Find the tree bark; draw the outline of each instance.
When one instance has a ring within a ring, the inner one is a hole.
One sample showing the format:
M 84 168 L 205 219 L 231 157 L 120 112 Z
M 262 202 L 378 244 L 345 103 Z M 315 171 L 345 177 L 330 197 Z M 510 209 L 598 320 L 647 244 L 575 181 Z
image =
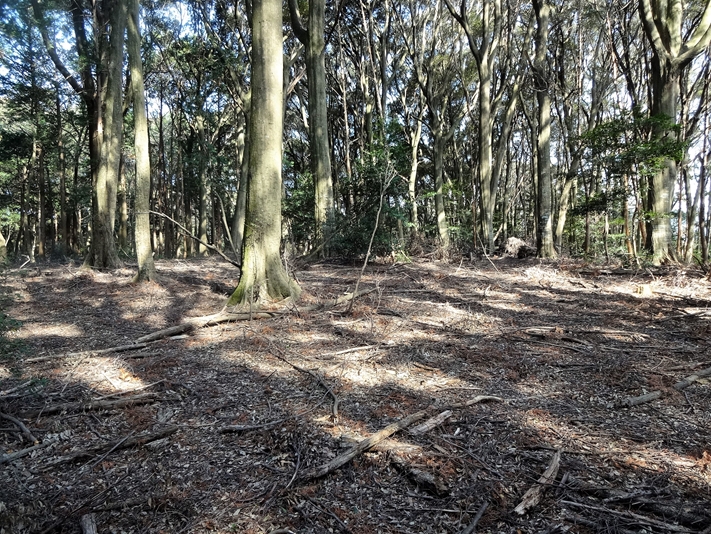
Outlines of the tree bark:
M 538 106 L 537 165 L 538 180 L 537 199 L 539 207 L 538 211 L 537 240 L 537 256 L 544 258 L 556 258 L 553 236 L 552 198 L 550 147 L 551 119 L 551 99 L 548 84 L 548 78 L 550 74 L 546 66 L 546 61 L 551 7 L 542 0 L 533 0 L 533 4 L 537 23 L 537 28 L 535 44 L 536 50 L 534 62 L 534 81 Z
M 129 4 L 128 27 L 128 51 L 133 99 L 135 137 L 134 142 L 136 163 L 135 238 L 138 271 L 134 278 L 134 282 L 154 281 L 156 277 L 151 245 L 150 210 L 150 193 L 151 177 L 148 130 L 142 62 L 140 53 L 141 43 L 139 20 L 139 0 L 130 0 Z
M 103 133 L 101 143 L 99 166 L 94 191 L 95 208 L 93 214 L 90 251 L 83 265 L 103 269 L 117 268 L 119 262 L 114 235 L 115 216 L 123 134 L 123 119 L 122 84 L 124 39 L 127 16 L 127 9 L 124 2 L 117 2 L 112 8 L 110 16 L 111 28 L 109 50 L 107 61 L 108 73 L 104 106 Z
M 315 196 L 315 225 L 316 237 L 314 245 L 320 252 L 321 257 L 327 255 L 327 246 L 322 246 L 330 240 L 329 229 L 333 223 L 328 221 L 333 217 L 334 202 L 328 130 L 325 63 L 325 41 L 324 37 L 325 15 L 325 0 L 310 0 L 307 28 L 302 25 L 297 0 L 289 0 L 289 7 L 294 33 L 306 48 L 306 65 L 307 69 L 310 157 L 310 167 L 314 182 Z
M 651 88 L 652 92 L 651 113 L 653 117 L 667 118 L 676 123 L 680 86 L 680 77 L 683 69 L 706 48 L 711 40 L 711 2 L 707 2 L 703 13 L 691 30 L 684 28 L 684 4 L 676 0 L 639 0 L 639 11 L 646 35 L 651 44 L 653 55 L 651 65 Z M 651 245 L 654 265 L 658 265 L 673 258 L 673 253 L 670 248 L 672 235 L 670 215 L 676 178 L 677 167 L 676 160 L 666 159 L 661 169 L 654 174 L 650 182 L 649 200 L 652 213 L 651 230 Z M 660 142 L 675 138 L 676 132 L 660 124 L 653 133 L 656 140 Z M 688 36 L 685 43 L 682 34 L 682 30 Z
M 289 277 L 281 262 L 280 253 L 281 228 L 282 111 L 283 71 L 282 34 L 282 5 L 280 0 L 254 0 L 252 13 L 253 31 L 252 66 L 252 102 L 259 102 L 260 106 L 252 106 L 250 120 L 249 159 L 249 189 L 242 260 L 242 270 L 239 285 L 228 301 L 227 306 L 243 305 L 298 296 L 299 288 Z

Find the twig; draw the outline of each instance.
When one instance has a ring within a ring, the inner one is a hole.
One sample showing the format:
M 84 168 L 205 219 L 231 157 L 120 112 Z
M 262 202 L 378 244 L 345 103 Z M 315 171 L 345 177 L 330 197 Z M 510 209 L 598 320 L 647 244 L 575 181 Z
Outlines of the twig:
M 647 525 L 656 527 L 668 532 L 690 533 L 694 531 L 682 526 L 669 524 L 628 511 L 622 512 L 608 508 L 593 506 L 575 502 L 573 501 L 561 500 L 560 503 L 570 506 L 598 511 L 632 519 Z
M 150 388 L 154 386 L 162 383 L 166 381 L 166 379 L 162 379 L 158 381 L 150 384 L 127 390 L 123 390 L 102 396 L 96 398 L 95 401 L 101 400 L 112 397 L 119 396 L 129 393 L 132 393 Z
M 207 243 L 203 241 L 199 238 L 193 234 L 186 228 L 175 220 L 169 216 L 163 213 L 151 210 L 150 209 L 148 213 L 156 215 L 164 218 L 170 221 L 174 224 L 189 237 L 194 240 L 211 250 L 216 252 L 225 260 L 235 266 L 241 269 L 241 264 L 233 260 L 226 255 L 218 248 L 213 245 Z
M 471 523 L 459 534 L 473 534 L 479 521 L 483 515 L 489 504 L 486 500 L 479 509 Z
M 91 464 L 90 469 L 91 470 L 102 461 L 110 454 L 115 450 L 125 443 L 134 433 L 135 435 L 135 431 L 136 430 L 132 431 L 122 439 L 117 442 L 113 447 Z
M 132 344 L 107 348 L 103 349 L 90 350 L 79 352 L 62 354 L 58 354 L 40 357 L 31 358 L 24 360 L 24 363 L 33 363 L 46 361 L 61 358 L 80 357 L 97 355 L 121 352 L 136 350 L 147 347 L 145 343 L 138 342 Z
M 392 173 L 388 178 L 386 174 L 387 181 L 381 188 L 378 209 L 374 226 L 371 236 L 369 244 L 361 270 L 357 279 L 354 292 L 353 291 L 354 296 L 349 303 L 346 313 L 350 315 L 355 300 L 355 296 L 358 292 L 358 288 L 368 263 L 369 257 L 371 253 L 373 243 L 379 224 L 380 217 L 382 209 L 384 196 L 386 191 L 394 179 L 397 175 L 392 167 L 392 164 L 388 159 L 386 173 L 390 172 Z
M 10 421 L 20 428 L 23 435 L 28 439 L 30 443 L 37 444 L 40 442 L 36 439 L 22 421 L 10 415 L 0 412 L 0 417 Z

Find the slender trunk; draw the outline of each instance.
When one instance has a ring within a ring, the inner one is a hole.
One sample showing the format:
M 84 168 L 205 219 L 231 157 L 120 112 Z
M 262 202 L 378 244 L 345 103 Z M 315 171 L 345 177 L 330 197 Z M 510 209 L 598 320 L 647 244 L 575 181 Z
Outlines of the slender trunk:
M 133 280 L 139 282 L 154 280 L 156 276 L 151 245 L 150 210 L 150 197 L 151 175 L 149 148 L 148 125 L 146 109 L 143 69 L 140 52 L 141 42 L 139 19 L 139 0 L 130 0 L 130 6 L 128 20 L 128 52 L 132 86 L 135 134 L 134 143 L 136 162 L 135 227 L 135 237 L 138 271 Z
M 46 213 L 47 201 L 44 162 L 44 151 L 42 147 L 38 146 L 38 151 L 37 166 L 35 172 L 37 177 L 38 191 L 38 220 L 37 243 L 37 251 L 40 258 L 45 258 L 46 232 L 46 222 L 47 218 Z
M 551 99 L 548 87 L 548 77 L 550 73 L 546 67 L 546 59 L 549 29 L 550 7 L 542 0 L 534 0 L 533 3 L 537 21 L 536 50 L 534 69 L 534 82 L 537 96 L 538 110 L 537 161 L 538 186 L 537 190 L 538 212 L 537 239 L 537 256 L 545 258 L 556 258 L 553 236 L 552 197 L 550 150 L 551 114 Z
M 435 214 L 437 222 L 438 232 L 441 245 L 444 249 L 448 249 L 450 245 L 449 231 L 448 226 L 447 215 L 445 210 L 443 188 L 444 190 L 444 149 L 445 141 L 444 137 L 441 133 L 437 132 L 434 137 L 434 164 L 435 186 Z

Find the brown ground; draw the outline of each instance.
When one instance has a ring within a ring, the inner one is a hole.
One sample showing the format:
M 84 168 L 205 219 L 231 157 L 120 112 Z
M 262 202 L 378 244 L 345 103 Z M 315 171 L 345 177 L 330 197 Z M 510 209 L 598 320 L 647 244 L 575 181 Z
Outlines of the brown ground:
M 9 314 L 24 324 L 8 337 L 24 341 L 25 352 L 0 359 L 0 412 L 23 421 L 40 446 L 29 455 L 0 464 L 0 526 L 3 533 L 80 532 L 80 520 L 93 512 L 99 533 L 202 533 L 451 533 L 470 532 L 478 511 L 488 504 L 476 527 L 478 532 L 507 533 L 562 532 L 711 532 L 711 385 L 705 377 L 678 391 L 673 384 L 711 366 L 711 285 L 698 271 L 634 272 L 607 271 L 572 263 L 542 264 L 535 259 L 452 264 L 425 261 L 369 267 L 363 285 L 377 290 L 358 300 L 351 315 L 343 314 L 344 306 L 305 313 L 296 310 L 352 291 L 360 266 L 322 263 L 296 273 L 306 296 L 280 318 L 222 324 L 149 344 L 145 349 L 118 353 L 66 355 L 133 343 L 141 335 L 219 310 L 237 281 L 235 269 L 215 260 L 158 262 L 162 284 L 131 285 L 132 269 L 94 274 L 67 264 L 9 271 L 3 287 L 13 298 Z M 451 418 L 420 436 L 401 430 L 377 450 L 364 453 L 323 478 L 304 480 L 304 475 L 390 423 L 428 407 L 430 416 L 481 394 L 503 399 L 454 410 Z M 559 471 L 537 504 L 520 516 L 514 509 L 551 463 L 556 449 L 562 449 Z M 33 446 L 12 421 L 0 418 L 0 455 Z M 662 398 L 628 408 L 627 399 L 659 390 Z M 133 404 L 101 408 L 89 402 L 133 398 Z M 339 398 L 336 418 L 328 388 Z M 228 425 L 253 427 L 224 433 Z

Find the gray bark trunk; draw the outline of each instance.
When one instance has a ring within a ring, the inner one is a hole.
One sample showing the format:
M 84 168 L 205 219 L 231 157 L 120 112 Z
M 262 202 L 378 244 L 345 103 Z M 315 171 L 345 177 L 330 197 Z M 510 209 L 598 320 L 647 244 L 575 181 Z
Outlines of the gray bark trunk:
M 134 145 L 136 162 L 135 237 L 138 271 L 134 278 L 135 282 L 151 281 L 156 277 L 151 240 L 150 215 L 150 195 L 151 175 L 148 130 L 142 62 L 140 52 L 141 39 L 139 21 L 139 0 L 130 0 L 130 11 L 128 19 L 128 50 L 133 98 L 135 133 Z
M 280 257 L 281 225 L 282 111 L 283 54 L 282 49 L 282 5 L 280 0 L 255 0 L 253 4 L 252 101 L 261 105 L 251 107 L 249 129 L 250 133 L 249 190 L 240 283 L 227 303 L 228 306 L 243 305 L 298 296 L 299 290 L 284 268 Z

